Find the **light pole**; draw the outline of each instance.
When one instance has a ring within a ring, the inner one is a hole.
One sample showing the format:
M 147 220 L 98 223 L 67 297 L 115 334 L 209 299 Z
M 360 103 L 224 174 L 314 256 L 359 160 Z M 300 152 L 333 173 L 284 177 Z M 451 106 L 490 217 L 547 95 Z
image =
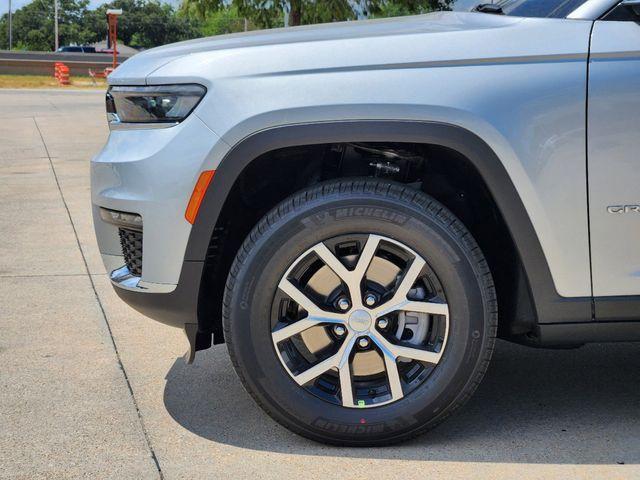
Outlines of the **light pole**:
M 8 0 L 8 10 L 9 8 L 8 17 L 8 33 L 9 37 L 8 42 L 8 46 L 9 50 L 12 50 L 12 0 Z
M 54 33 L 55 39 L 54 43 L 55 47 L 54 46 L 54 51 L 57 51 L 59 47 L 59 42 L 58 21 L 58 0 L 54 0 Z
M 122 9 L 108 9 L 106 13 L 107 13 L 108 24 L 109 28 L 109 35 L 108 37 L 110 45 L 113 50 L 113 62 L 112 67 L 114 70 L 117 66 L 117 22 L 118 16 L 122 15 Z

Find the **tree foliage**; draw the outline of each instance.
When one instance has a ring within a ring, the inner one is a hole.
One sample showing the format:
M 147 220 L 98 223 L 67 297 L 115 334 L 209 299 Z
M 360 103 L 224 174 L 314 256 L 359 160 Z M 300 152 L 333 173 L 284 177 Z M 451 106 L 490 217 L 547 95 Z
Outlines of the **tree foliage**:
M 446 8 L 451 0 L 288 0 L 230 0 L 183 0 L 182 9 L 188 12 L 195 13 L 204 19 L 209 15 L 229 9 L 229 5 L 240 16 L 246 18 L 259 28 L 271 28 L 284 25 L 285 11 L 287 14 L 289 26 L 350 20 L 366 17 L 380 17 L 421 13 Z
M 118 39 L 128 45 L 138 48 L 147 48 L 201 36 L 199 21 L 177 12 L 169 5 L 155 0 L 117 0 L 99 7 L 95 10 L 88 10 L 89 0 L 59 0 L 59 45 L 80 45 L 105 40 L 107 36 L 107 27 L 106 10 L 110 8 L 122 8 L 124 13 L 118 20 Z M 13 13 L 13 43 L 15 48 L 29 50 L 52 51 L 54 46 L 54 8 L 52 0 L 34 0 Z M 6 13 L 0 20 L 0 49 L 8 49 L 8 19 Z
M 233 7 L 217 10 L 203 16 L 201 27 L 201 32 L 203 36 L 211 36 L 239 32 L 256 28 L 248 19 L 239 14 L 238 9 Z M 198 18 L 202 18 L 197 12 Z
M 54 2 L 49 0 L 34 0 L 13 13 L 13 44 L 28 50 L 36 50 L 49 51 L 54 49 Z M 72 43 L 81 44 L 90 41 L 94 38 L 94 32 L 86 27 L 84 19 L 88 11 L 89 0 L 59 0 L 59 40 L 61 45 Z M 0 48 L 4 49 L 8 48 L 8 16 L 6 13 L 0 20 L 0 31 L 3 35 L 0 39 Z
M 107 27 L 106 18 L 106 10 L 110 8 L 119 8 L 123 10 L 123 14 L 118 21 L 118 39 L 127 45 L 137 48 L 148 48 L 187 39 L 198 37 L 200 33 L 198 23 L 184 15 L 178 15 L 169 4 L 161 3 L 157 0 L 116 0 L 107 4 L 102 5 L 87 15 L 86 23 L 90 25 L 91 31 L 100 32 L 97 36 L 101 39 L 106 38 Z
M 89 0 L 59 0 L 59 45 L 87 44 L 106 39 L 107 33 L 106 10 L 110 8 L 121 8 L 123 13 L 118 22 L 118 40 L 137 48 L 147 48 L 196 37 L 283 26 L 287 17 L 289 26 L 350 20 L 368 17 L 385 17 L 421 13 L 446 8 L 452 0 L 184 0 L 179 11 L 174 10 L 171 6 L 158 0 L 114 0 L 93 10 L 88 9 Z M 16 49 L 51 51 L 54 46 L 54 0 L 33 0 L 13 14 L 13 44 Z M 0 49 L 8 48 L 8 19 L 6 14 L 0 18 Z

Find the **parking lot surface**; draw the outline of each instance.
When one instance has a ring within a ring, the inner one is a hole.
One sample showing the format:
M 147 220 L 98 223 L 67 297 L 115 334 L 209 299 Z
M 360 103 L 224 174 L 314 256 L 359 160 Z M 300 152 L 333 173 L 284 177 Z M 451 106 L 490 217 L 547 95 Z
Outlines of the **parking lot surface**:
M 276 424 L 255 405 L 236 379 L 224 344 L 198 354 L 195 364 L 187 367 L 181 357 L 187 347 L 181 331 L 148 320 L 119 301 L 110 286 L 94 240 L 90 211 L 89 160 L 100 149 L 108 134 L 101 92 L 0 91 L 0 478 L 115 478 L 119 479 L 188 478 L 302 478 L 306 479 L 385 478 L 409 479 L 458 478 L 507 479 L 592 478 L 623 479 L 640 478 L 640 346 L 632 344 L 589 345 L 575 350 L 541 350 L 499 342 L 488 375 L 468 405 L 454 417 L 429 434 L 397 447 L 359 449 L 326 447 L 298 437 Z

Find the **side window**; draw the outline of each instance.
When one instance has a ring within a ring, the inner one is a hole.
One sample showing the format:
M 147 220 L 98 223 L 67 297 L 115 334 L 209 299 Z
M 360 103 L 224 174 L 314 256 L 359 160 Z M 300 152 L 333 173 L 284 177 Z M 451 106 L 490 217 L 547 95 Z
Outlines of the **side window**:
M 498 0 L 491 3 L 496 3 L 501 8 L 503 13 L 507 15 L 514 16 L 545 18 L 563 18 L 583 4 L 586 0 Z
M 619 4 L 607 13 L 605 15 L 601 20 L 612 21 L 629 21 L 640 22 L 640 0 L 636 3 L 629 2 L 625 3 L 623 2 Z

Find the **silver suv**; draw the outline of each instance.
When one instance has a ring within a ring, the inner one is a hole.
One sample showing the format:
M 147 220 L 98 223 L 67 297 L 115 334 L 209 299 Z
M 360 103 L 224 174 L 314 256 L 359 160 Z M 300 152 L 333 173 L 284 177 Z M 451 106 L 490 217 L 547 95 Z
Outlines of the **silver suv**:
M 117 294 L 134 308 L 161 322 L 184 329 L 190 345 L 187 361 L 198 351 L 226 341 L 238 375 L 253 398 L 279 423 L 308 438 L 343 445 L 381 445 L 418 435 L 444 420 L 470 397 L 488 367 L 496 336 L 533 346 L 568 347 L 594 341 L 640 341 L 640 171 L 637 152 L 640 115 L 640 0 L 509 0 L 473 8 L 404 18 L 342 23 L 223 36 L 165 46 L 136 55 L 110 75 L 107 108 L 111 133 L 107 144 L 91 163 L 93 212 L 99 246 Z

